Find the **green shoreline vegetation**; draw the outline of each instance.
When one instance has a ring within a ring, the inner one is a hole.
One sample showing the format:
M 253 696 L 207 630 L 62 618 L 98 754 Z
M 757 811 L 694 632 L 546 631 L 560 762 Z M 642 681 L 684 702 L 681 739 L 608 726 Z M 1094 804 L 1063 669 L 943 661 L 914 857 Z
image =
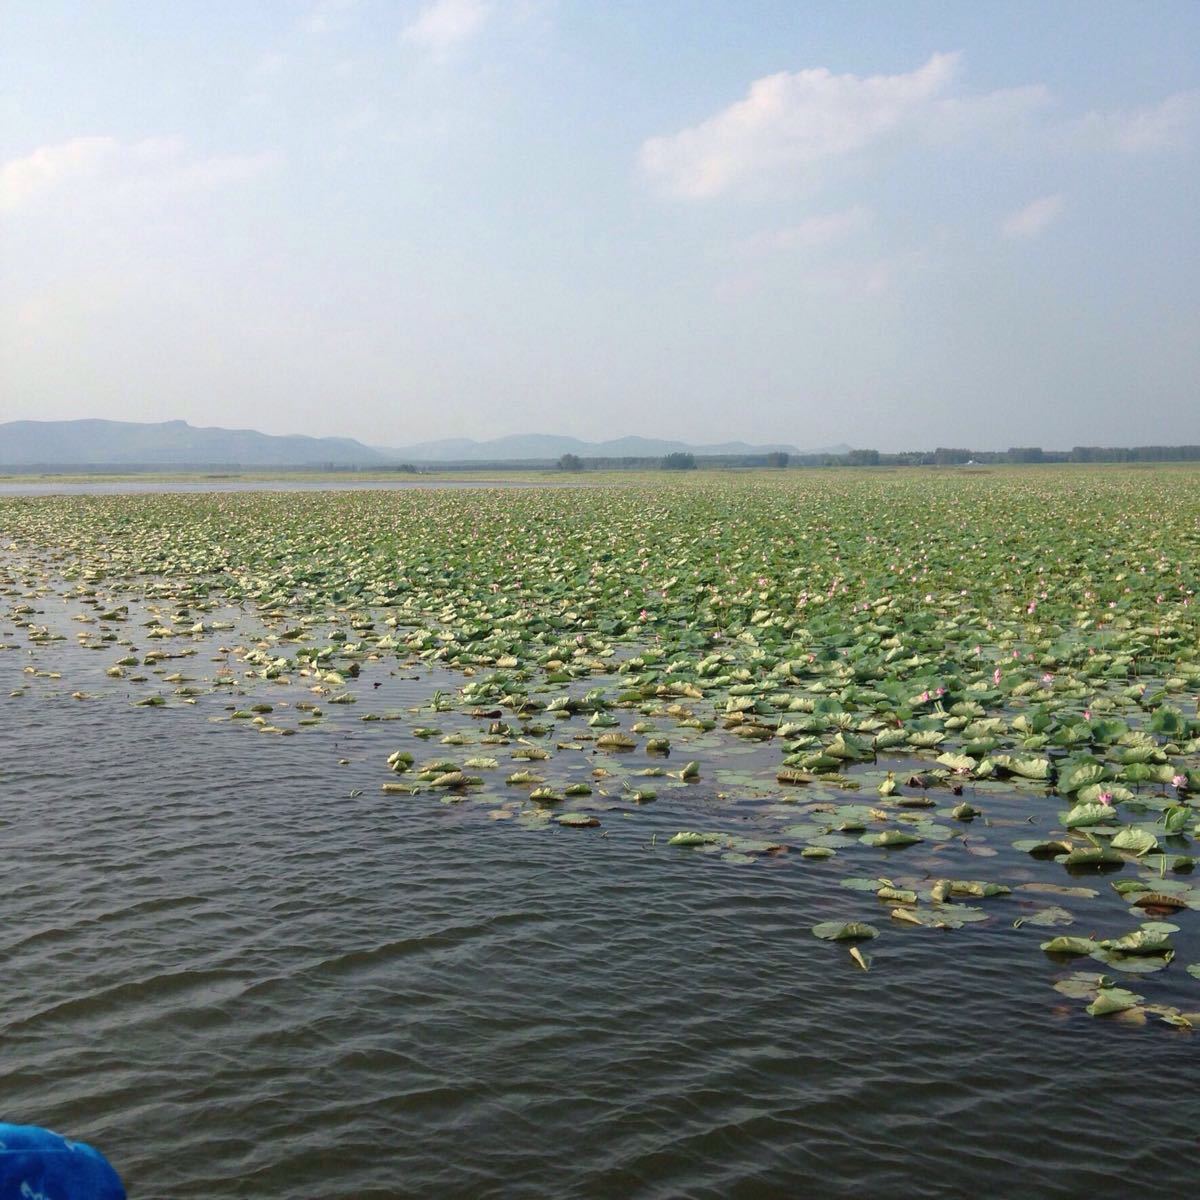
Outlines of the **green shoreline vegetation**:
M 407 665 L 437 673 L 438 687 L 416 715 L 360 711 L 378 733 L 381 803 L 480 802 L 490 814 L 575 837 L 603 836 L 615 804 L 634 814 L 666 793 L 683 803 L 697 787 L 731 807 L 753 799 L 758 820 L 751 837 L 708 814 L 666 839 L 670 851 L 738 868 L 785 862 L 829 877 L 840 915 L 811 929 L 863 970 L 872 939 L 944 935 L 968 925 L 1023 929 L 1057 989 L 1096 1015 L 1189 1028 L 1200 1022 L 1200 965 L 1175 960 L 1194 935 L 1200 888 L 1192 881 L 1200 828 L 1200 469 L 1070 465 L 964 470 L 692 472 L 585 476 L 586 487 L 497 488 L 0 497 L 0 588 L 6 620 L 35 649 L 60 636 L 38 622 L 37 598 L 55 592 L 82 609 L 80 644 L 112 654 L 107 677 L 141 687 L 139 707 L 177 706 L 214 693 L 230 699 L 229 722 L 271 734 L 303 735 L 320 729 L 326 705 L 371 704 L 370 672 Z M 229 656 L 209 677 L 184 677 L 176 662 L 216 632 Z M 1144 995 L 1155 972 L 1191 992 L 1173 1005 Z M 292 688 L 298 696 L 278 708 L 257 697 Z M 219 615 L 234 605 L 253 617 L 243 624 Z M 21 685 L 4 702 L 29 699 Z

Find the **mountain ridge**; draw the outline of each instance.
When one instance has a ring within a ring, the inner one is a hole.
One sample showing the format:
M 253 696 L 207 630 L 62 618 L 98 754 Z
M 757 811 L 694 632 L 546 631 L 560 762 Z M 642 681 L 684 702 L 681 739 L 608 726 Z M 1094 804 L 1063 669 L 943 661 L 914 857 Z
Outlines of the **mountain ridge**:
M 794 455 L 805 453 L 847 453 L 849 446 L 805 451 L 783 443 L 758 445 L 737 441 L 712 444 L 693 444 L 679 440 L 647 438 L 635 435 L 599 442 L 552 434 L 519 434 L 481 441 L 469 438 L 440 439 L 401 447 L 371 446 L 352 438 L 265 434 L 256 430 L 193 426 L 182 420 L 159 422 L 126 422 L 89 418 L 63 421 L 14 421 L 0 424 L 0 467 L 127 466 L 384 467 L 402 464 L 536 462 L 554 462 L 568 452 L 583 458 L 657 458 L 676 451 L 698 455 L 760 455 L 779 450 Z
M 242 465 L 252 466 L 387 465 L 386 456 L 350 438 L 317 438 L 304 435 L 271 435 L 248 429 L 232 430 L 216 427 L 195 427 L 182 420 L 152 423 L 124 422 L 92 418 L 66 421 L 17 421 L 0 424 L 0 466 L 69 465 L 121 466 Z

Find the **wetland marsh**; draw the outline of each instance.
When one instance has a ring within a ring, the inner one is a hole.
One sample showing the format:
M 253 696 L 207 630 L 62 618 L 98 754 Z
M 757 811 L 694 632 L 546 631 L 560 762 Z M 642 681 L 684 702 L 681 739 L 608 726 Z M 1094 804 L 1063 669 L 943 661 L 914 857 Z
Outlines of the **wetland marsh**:
M 0 497 L 0 835 L 6 848 L 4 1087 L 12 1115 L 67 1129 L 105 1148 L 138 1196 L 711 1196 L 1003 1194 L 1118 1195 L 1195 1144 L 1193 1069 L 1200 1010 L 1200 612 L 1200 471 L 1073 468 L 984 472 L 786 472 L 592 480 L 588 486 Z

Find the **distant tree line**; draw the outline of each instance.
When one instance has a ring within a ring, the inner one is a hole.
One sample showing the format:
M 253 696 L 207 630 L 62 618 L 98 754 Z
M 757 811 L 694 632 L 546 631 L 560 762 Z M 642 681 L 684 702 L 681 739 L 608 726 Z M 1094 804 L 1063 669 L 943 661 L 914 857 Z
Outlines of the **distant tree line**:
M 660 465 L 663 470 L 696 470 L 696 460 L 694 454 L 683 452 L 672 452 L 663 457 Z
M 1200 446 L 1101 447 L 1078 446 L 1068 451 L 1044 449 L 1040 447 L 1011 447 L 1001 452 L 942 447 L 928 450 L 887 453 L 872 449 L 854 449 L 846 453 L 792 454 L 780 451 L 754 455 L 725 455 L 697 456 L 691 453 L 675 452 L 662 458 L 642 457 L 583 457 L 566 453 L 555 464 L 559 470 L 575 472 L 586 470 L 691 470 L 700 467 L 708 468 L 867 467 L 875 466 L 890 467 L 1075 463 L 1114 463 L 1200 461 Z M 521 465 L 532 467 L 550 465 L 532 461 Z M 480 464 L 452 464 L 476 468 Z M 495 467 L 514 466 L 496 462 Z
M 1200 461 L 1200 445 L 1153 445 L 1132 447 L 1077 446 L 1067 452 L 1036 447 L 1013 447 L 999 452 L 940 447 L 933 450 L 887 453 L 872 449 L 857 449 L 844 453 L 790 454 L 782 451 L 751 455 L 702 455 L 679 452 L 664 457 L 581 457 L 570 453 L 554 459 L 501 460 L 379 464 L 344 464 L 321 462 L 298 465 L 257 464 L 251 467 L 236 463 L 0 464 L 0 472 L 11 474 L 114 473 L 129 474 L 165 471 L 235 474 L 244 471 L 347 473 L 369 472 L 415 474 L 445 471 L 556 470 L 575 472 L 586 470 L 668 470 L 804 467 L 889 467 L 1077 463 L 1151 463 Z
M 555 465 L 559 471 L 577 472 L 585 470 L 693 470 L 700 466 L 711 468 L 744 468 L 767 467 L 777 469 L 786 468 L 792 459 L 788 452 L 776 451 L 757 455 L 729 455 L 697 456 L 690 452 L 673 452 L 661 458 L 635 457 L 581 457 L 572 453 L 561 455 Z
M 1123 448 L 1078 446 L 1068 451 L 1044 449 L 1040 447 L 1014 447 L 1001 451 L 985 451 L 956 448 L 939 447 L 931 451 L 916 451 L 885 453 L 874 450 L 853 450 L 845 455 L 792 456 L 796 465 L 901 466 L 935 466 L 977 464 L 1094 463 L 1200 461 L 1200 446 L 1182 445 L 1178 446 L 1146 446 Z

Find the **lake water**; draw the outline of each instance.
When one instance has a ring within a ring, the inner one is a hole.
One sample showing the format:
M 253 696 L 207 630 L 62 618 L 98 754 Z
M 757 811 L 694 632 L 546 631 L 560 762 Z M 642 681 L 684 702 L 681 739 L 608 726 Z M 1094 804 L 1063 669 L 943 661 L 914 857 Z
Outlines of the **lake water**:
M 323 724 L 281 739 L 229 718 L 228 705 L 271 700 L 275 719 L 292 724 L 304 687 L 260 682 L 246 699 L 206 690 L 187 705 L 161 677 L 175 669 L 200 682 L 228 663 L 220 633 L 165 644 L 198 652 L 147 673 L 165 708 L 132 708 L 148 687 L 104 675 L 119 653 L 77 645 L 79 604 L 24 586 L 1 600 L 0 704 L 0 844 L 4 845 L 0 1086 L 4 1119 L 45 1124 L 103 1148 L 141 1200 L 432 1197 L 516 1198 L 1031 1197 L 1189 1196 L 1198 1124 L 1196 1036 L 1155 1023 L 1137 1029 L 1094 1020 L 1054 989 L 1034 932 L 1011 927 L 1014 912 L 951 932 L 917 929 L 872 943 L 869 974 L 809 928 L 846 910 L 842 865 L 785 855 L 740 865 L 664 845 L 671 833 L 719 821 L 751 833 L 772 827 L 762 801 L 719 786 L 710 755 L 701 782 L 637 807 L 615 792 L 598 829 L 536 828 L 480 801 L 382 795 L 387 753 L 407 747 L 421 760 L 440 748 L 417 739 L 407 709 L 458 680 L 386 661 L 366 664 L 351 686 L 359 705 L 327 708 Z M 1018 855 L 978 861 L 982 878 L 1031 879 L 1038 865 Z M 31 643 L 16 618 L 66 633 L 66 640 Z M 145 652 L 142 610 L 118 628 Z M 363 712 L 406 714 L 403 721 L 362 722 Z M 1200 961 L 1193 935 L 1180 961 Z

